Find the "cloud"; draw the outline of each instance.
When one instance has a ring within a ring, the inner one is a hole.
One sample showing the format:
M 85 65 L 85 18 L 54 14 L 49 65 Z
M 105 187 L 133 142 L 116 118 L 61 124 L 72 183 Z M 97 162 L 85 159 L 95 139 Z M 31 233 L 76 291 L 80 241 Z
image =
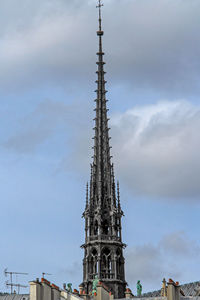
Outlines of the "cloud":
M 69 264 L 67 268 L 64 268 L 58 271 L 58 273 L 62 273 L 64 274 L 66 278 L 70 278 L 70 280 L 77 280 L 75 279 L 79 276 L 80 272 L 81 268 L 82 270 L 82 265 L 80 261 L 76 261 L 72 262 L 70 265 Z
M 112 142 L 113 146 L 114 160 L 123 183 L 128 185 L 129 189 L 135 194 L 156 197 L 177 198 L 184 199 L 199 198 L 200 194 L 199 178 L 200 170 L 199 152 L 200 142 L 199 134 L 200 122 L 200 107 L 193 105 L 186 101 L 176 101 L 172 102 L 166 101 L 161 101 L 155 104 L 137 107 L 120 114 L 113 116 L 111 125 L 112 129 L 111 134 L 113 138 Z
M 198 256 L 199 251 L 199 247 L 195 242 L 190 240 L 190 239 L 185 233 L 181 231 L 182 232 L 175 232 L 165 236 L 165 237 L 161 239 L 159 246 L 162 251 L 164 249 L 165 254 L 171 255 L 175 257 L 177 256 L 180 258 L 191 257 L 191 256 L 196 257 L 197 254 Z
M 162 268 L 162 262 L 161 255 L 159 249 L 153 246 L 153 245 L 147 244 L 149 245 L 137 246 L 131 248 L 127 251 L 126 260 L 126 270 L 127 278 L 129 285 L 135 285 L 138 280 L 147 281 L 148 283 L 149 279 L 151 283 L 155 283 L 155 281 L 160 279 L 160 276 Z
M 1 88 L 7 88 L 12 82 L 12 89 L 20 85 L 23 89 L 51 82 L 55 85 L 63 84 L 66 79 L 70 80 L 76 72 L 76 66 L 81 69 L 81 65 L 86 63 L 86 60 L 83 61 L 81 57 L 86 54 L 87 49 L 82 49 L 81 56 L 79 52 L 80 45 L 83 41 L 83 35 L 84 29 L 80 24 L 85 22 L 85 15 L 81 15 L 81 5 L 76 1 L 42 1 L 37 1 L 33 4 L 27 5 L 27 1 L 22 0 L 22 12 L 18 8 L 18 4 L 14 5 L 9 9 L 6 4 L 1 4 L 9 18 L 0 21 L 4 30 L 1 31 L 1 41 L 0 60 L 2 64 L 2 68 L 0 74 L 2 84 Z M 9 16 L 12 20 L 10 25 Z
M 103 22 L 105 30 L 104 47 L 107 54 L 108 69 L 114 84 L 120 83 L 127 84 L 133 88 L 145 88 L 162 92 L 175 96 L 184 96 L 188 94 L 195 94 L 200 91 L 199 80 L 199 60 L 200 40 L 196 38 L 200 29 L 199 19 L 200 15 L 200 4 L 198 0 L 184 1 L 180 0 L 176 1 L 168 0 L 160 1 L 156 0 L 144 1 L 119 0 L 116 6 L 114 0 L 106 0 L 103 15 Z M 18 2 L 14 0 L 10 6 L 3 0 L 0 5 L 2 14 L 0 35 L 1 37 L 0 58 L 1 67 L 0 76 L 3 90 L 12 84 L 12 89 L 17 87 L 24 88 L 47 84 L 70 87 L 72 83 L 76 86 L 84 83 L 89 80 L 95 69 L 95 56 L 97 45 L 95 34 L 97 26 L 97 13 L 95 9 L 95 1 L 53 1 L 29 1 L 21 0 L 21 9 L 19 9 Z
M 53 136 L 56 135 L 57 131 L 63 132 L 63 128 L 67 135 L 69 129 L 71 116 L 75 115 L 74 114 L 74 107 L 63 103 L 50 100 L 45 101 L 40 103 L 35 110 L 24 118 L 20 119 L 18 128 L 14 134 L 1 144 L 5 147 L 18 153 L 30 153 L 35 151 L 39 146 L 43 144 Z
M 125 186 L 135 195 L 147 196 L 150 198 L 175 199 L 185 201 L 189 199 L 198 200 L 200 195 L 200 189 L 198 180 L 200 171 L 199 153 L 200 141 L 198 132 L 200 127 L 200 107 L 193 105 L 186 101 L 181 100 L 179 101 L 163 101 L 150 105 L 138 106 L 123 113 L 116 114 L 111 117 L 111 140 L 113 159 L 114 164 L 115 162 L 116 173 Z M 7 148 L 18 153 L 32 153 L 44 146 L 48 149 L 48 153 L 52 152 L 55 146 L 56 155 L 58 162 L 58 170 L 67 170 L 72 169 L 85 174 L 91 161 L 92 151 L 92 122 L 87 122 L 88 106 L 83 110 L 81 105 L 77 103 L 69 105 L 59 101 L 47 100 L 38 105 L 36 109 L 24 118 L 20 120 L 17 129 L 13 133 L 2 145 Z
M 148 87 L 162 91 L 169 94 L 184 95 L 189 92 L 192 93 L 200 88 L 197 81 L 199 77 L 199 73 L 197 69 L 194 65 L 197 58 L 197 54 L 196 49 L 199 49 L 200 43 L 195 37 L 196 27 L 199 13 L 194 11 L 200 4 L 195 0 L 190 2 L 165 0 L 163 1 L 154 0 L 152 1 L 127 1 L 127 16 L 122 26 L 122 15 L 123 7 L 119 10 L 115 8 L 117 38 L 112 40 L 113 48 L 118 50 L 115 54 L 121 63 L 120 70 L 120 80 L 124 79 L 134 86 L 142 88 Z M 119 74 L 116 69 L 116 62 L 114 63 L 115 56 L 112 60 L 115 70 L 115 74 Z M 123 0 L 119 2 L 123 5 Z
M 141 280 L 145 292 L 160 288 L 162 279 L 165 277 L 166 279 L 171 278 L 182 283 L 188 282 L 188 278 L 187 274 L 193 273 L 192 277 L 198 279 L 198 273 L 193 268 L 193 264 L 197 264 L 200 258 L 199 255 L 199 245 L 188 237 L 184 232 L 173 232 L 163 237 L 156 245 L 150 244 L 146 244 L 139 246 L 129 247 L 126 256 L 126 268 L 127 280 L 131 288 L 133 288 L 134 294 L 137 280 Z M 190 258 L 189 263 L 188 262 L 188 257 Z

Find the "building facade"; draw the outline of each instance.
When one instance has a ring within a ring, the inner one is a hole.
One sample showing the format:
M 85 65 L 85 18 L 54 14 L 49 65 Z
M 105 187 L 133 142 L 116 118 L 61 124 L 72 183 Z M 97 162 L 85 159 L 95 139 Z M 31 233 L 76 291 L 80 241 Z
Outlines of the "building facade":
M 126 246 L 122 241 L 122 231 L 121 220 L 123 213 L 120 203 L 119 183 L 116 188 L 113 164 L 111 160 L 110 148 L 110 142 L 107 111 L 106 86 L 104 67 L 105 63 L 103 58 L 104 54 L 102 46 L 103 31 L 102 26 L 101 9 L 102 5 L 100 0 L 98 6 L 99 12 L 99 28 L 97 32 L 99 47 L 97 54 L 97 84 L 95 104 L 96 103 L 95 111 L 94 144 L 94 152 L 93 161 L 91 165 L 91 177 L 89 187 L 87 183 L 86 207 L 83 216 L 85 219 L 85 243 L 81 246 L 84 250 L 83 269 L 83 281 L 82 286 L 88 294 L 92 288 L 92 281 L 96 277 L 110 289 L 116 299 L 124 297 L 126 287 L 123 250 Z

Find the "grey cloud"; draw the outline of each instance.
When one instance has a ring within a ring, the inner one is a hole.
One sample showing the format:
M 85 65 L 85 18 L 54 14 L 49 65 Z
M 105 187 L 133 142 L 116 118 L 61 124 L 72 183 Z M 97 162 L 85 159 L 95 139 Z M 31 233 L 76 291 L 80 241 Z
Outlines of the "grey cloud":
M 79 55 L 80 43 L 83 43 L 83 36 L 84 28 L 81 28 L 81 23 L 85 21 L 85 16 L 82 16 L 80 10 L 81 5 L 76 1 L 46 1 L 26 4 L 28 3 L 22 0 L 22 10 L 18 10 L 18 4 L 12 5 L 12 9 L 8 9 L 7 5 L 5 5 L 5 13 L 8 17 L 1 26 L 5 30 L 1 32 L 1 41 L 2 45 L 0 53 L 0 58 L 2 65 L 0 76 L 1 82 L 1 89 L 7 88 L 11 86 L 13 89 L 20 86 L 24 89 L 46 83 L 54 85 L 59 85 L 66 84 L 66 80 L 75 79 L 73 74 L 76 74 L 76 62 L 80 63 L 79 67 L 86 62 L 87 58 L 86 53 L 87 49 L 83 49 L 81 55 Z M 11 18 L 11 24 L 8 23 Z M 81 58 L 85 56 L 86 60 Z
M 25 118 L 20 120 L 20 124 L 19 128 L 7 141 L 3 143 L 3 146 L 7 148 L 15 151 L 21 153 L 27 153 L 34 152 L 38 146 L 42 144 L 50 138 L 54 134 L 61 124 L 64 124 L 64 129 L 67 135 L 67 128 L 70 129 L 70 120 L 74 113 L 74 107 L 63 103 L 50 100 L 46 100 L 38 105 L 36 109 Z
M 59 270 L 58 271 L 59 275 L 61 273 L 65 275 L 65 277 L 70 278 L 70 280 L 75 279 L 79 276 L 80 272 L 80 271 L 82 267 L 81 263 L 77 261 L 75 261 L 72 263 L 66 268 Z
M 156 282 L 154 281 L 159 280 L 159 277 L 162 269 L 161 264 L 162 262 L 161 255 L 158 248 L 154 247 L 155 246 L 148 244 L 150 245 L 136 246 L 131 248 L 127 251 L 126 258 L 126 269 L 127 279 L 129 283 L 129 285 L 135 285 L 137 281 L 138 280 L 142 280 L 142 282 L 147 281 Z
M 25 153 L 29 152 L 33 152 L 39 144 L 43 143 L 51 134 L 52 130 L 53 129 L 47 126 L 45 129 L 44 126 L 41 130 L 38 128 L 36 128 L 27 132 L 25 132 L 21 134 L 18 136 L 11 137 L 4 145 L 6 147 L 10 149 L 14 149 L 18 152 Z
M 156 104 L 138 107 L 128 111 L 123 114 L 113 117 L 112 122 L 113 150 L 117 169 L 124 184 L 128 185 L 129 189 L 134 193 L 156 197 L 161 197 L 183 199 L 199 199 L 200 194 L 199 181 L 200 168 L 199 155 L 200 140 L 198 134 L 200 126 L 200 110 L 199 106 L 194 106 L 185 101 L 176 101 L 172 102 L 164 101 Z
M 189 93 L 196 94 L 199 90 L 199 62 L 198 55 L 200 48 L 200 39 L 198 39 L 200 10 L 200 4 L 198 0 L 185 1 L 159 0 L 144 1 L 119 0 L 116 6 L 114 0 L 106 0 L 104 9 L 105 47 L 107 56 L 109 76 L 112 76 L 113 83 L 124 83 L 136 88 L 142 88 L 146 87 L 155 90 L 159 90 L 174 95 L 183 95 Z M 95 68 L 94 62 L 97 45 L 95 38 L 95 31 L 97 27 L 97 13 L 95 9 L 95 1 L 41 1 L 29 2 L 22 0 L 22 8 L 21 13 L 18 7 L 17 1 L 12 1 L 12 5 L 8 8 L 5 1 L 1 2 L 0 7 L 8 18 L 1 20 L 1 27 L 3 31 L 1 35 L 1 45 L 0 55 L 1 69 L 0 76 L 3 88 L 11 84 L 13 88 L 18 85 L 22 87 L 50 83 L 54 85 L 69 86 L 73 81 L 74 86 L 82 83 L 92 75 Z M 11 25 L 8 20 L 12 20 Z
M 175 232 L 168 235 L 167 235 L 162 239 L 161 240 L 159 244 L 159 247 L 161 250 L 164 249 L 165 254 L 181 257 L 193 256 L 195 257 L 199 256 L 199 251 L 200 249 L 198 245 L 193 241 L 191 241 L 189 237 L 183 232 Z
M 200 195 L 199 178 L 200 169 L 199 154 L 200 141 L 198 132 L 200 127 L 200 108 L 185 101 L 164 101 L 155 104 L 138 107 L 131 109 L 124 113 L 112 116 L 111 121 L 112 150 L 116 171 L 124 186 L 135 195 L 137 194 L 147 196 L 151 198 L 174 199 L 185 201 L 198 200 Z M 29 153 L 35 151 L 41 145 L 56 138 L 56 144 L 61 142 L 60 133 L 63 139 L 70 142 L 66 149 L 70 151 L 67 155 L 62 152 L 62 155 L 57 153 L 57 157 L 60 162 L 58 169 L 67 170 L 72 169 L 81 171 L 85 173 L 91 161 L 92 151 L 92 129 L 91 131 L 92 124 L 87 123 L 88 106 L 85 106 L 83 110 L 81 105 L 67 105 L 61 102 L 51 101 L 47 101 L 42 103 L 36 108 L 34 112 L 21 121 L 18 130 L 10 137 L 6 141 L 3 146 L 20 153 Z M 51 151 L 53 144 L 48 144 L 48 149 Z
M 199 247 L 197 243 L 189 238 L 184 232 L 174 232 L 167 235 L 162 238 L 162 239 L 157 245 L 149 244 L 139 246 L 129 247 L 129 250 L 127 250 L 126 259 L 126 268 L 127 280 L 131 289 L 132 287 L 135 294 L 137 289 L 135 289 L 137 280 L 141 280 L 145 291 L 149 291 L 161 288 L 161 282 L 164 277 L 167 279 L 172 278 L 183 283 L 187 280 L 187 276 L 184 276 L 188 273 L 193 272 L 193 278 L 198 278 L 198 271 L 196 271 L 196 274 L 192 268 L 193 264 L 198 262 L 200 258 L 199 255 L 196 251 Z M 187 264 L 188 260 L 188 255 L 192 254 L 196 253 L 196 255 L 190 255 L 190 265 Z

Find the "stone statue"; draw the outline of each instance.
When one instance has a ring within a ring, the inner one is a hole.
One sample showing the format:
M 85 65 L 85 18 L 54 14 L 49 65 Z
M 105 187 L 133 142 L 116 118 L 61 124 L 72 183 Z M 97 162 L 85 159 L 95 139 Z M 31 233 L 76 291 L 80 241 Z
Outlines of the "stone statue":
M 200 296 L 200 283 L 198 283 L 198 286 L 194 289 L 195 291 L 195 296 L 198 297 Z
M 161 297 L 166 297 L 167 295 L 167 289 L 165 277 L 162 282 L 161 295 Z
M 142 292 L 142 286 L 140 282 L 140 280 L 138 280 L 137 283 L 137 296 L 141 296 Z
M 67 286 L 67 290 L 68 292 L 72 293 L 72 283 L 68 283 Z
M 97 285 L 99 281 L 97 274 L 96 276 L 95 274 L 95 279 L 93 281 L 92 290 L 92 294 L 93 296 L 96 292 L 97 294 Z

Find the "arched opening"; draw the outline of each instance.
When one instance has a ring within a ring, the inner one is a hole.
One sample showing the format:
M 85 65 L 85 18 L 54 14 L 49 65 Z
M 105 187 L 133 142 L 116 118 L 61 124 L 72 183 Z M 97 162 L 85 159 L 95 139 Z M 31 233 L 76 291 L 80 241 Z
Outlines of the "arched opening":
M 104 248 L 102 252 L 102 264 L 101 268 L 102 274 L 102 278 L 106 278 L 111 279 L 112 277 L 112 268 L 111 253 L 110 249 L 106 248 Z
M 109 231 L 109 225 L 107 220 L 104 220 L 102 223 L 102 230 L 103 234 L 108 235 Z
M 98 235 L 99 231 L 98 225 L 98 221 L 96 219 L 94 227 L 94 235 Z
M 91 279 L 94 279 L 98 272 L 98 265 L 97 261 L 98 255 L 97 250 L 94 248 L 91 253 L 91 258 L 90 271 L 90 275 Z
M 90 236 L 93 235 L 93 218 L 90 218 L 89 230 L 89 234 Z
M 115 229 L 116 235 L 119 239 L 120 235 L 120 229 L 119 220 L 117 217 L 115 220 Z
M 117 274 L 115 275 L 117 275 L 117 279 L 121 279 L 121 262 L 122 252 L 120 248 L 118 248 L 116 252 L 116 270 Z

